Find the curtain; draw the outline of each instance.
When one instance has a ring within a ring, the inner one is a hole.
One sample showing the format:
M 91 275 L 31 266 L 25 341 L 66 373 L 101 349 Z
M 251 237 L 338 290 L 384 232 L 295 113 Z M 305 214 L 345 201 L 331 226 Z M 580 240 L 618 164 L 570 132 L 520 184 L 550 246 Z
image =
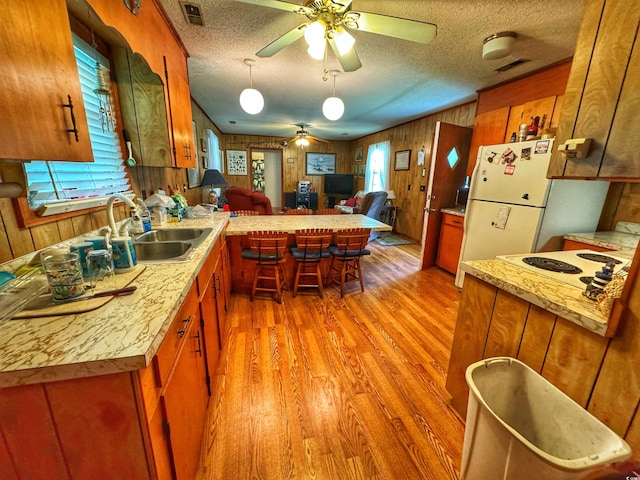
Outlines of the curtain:
M 388 190 L 389 181 L 390 163 L 390 141 L 369 145 L 367 153 L 367 160 L 365 178 L 365 189 L 367 192 L 380 191 Z

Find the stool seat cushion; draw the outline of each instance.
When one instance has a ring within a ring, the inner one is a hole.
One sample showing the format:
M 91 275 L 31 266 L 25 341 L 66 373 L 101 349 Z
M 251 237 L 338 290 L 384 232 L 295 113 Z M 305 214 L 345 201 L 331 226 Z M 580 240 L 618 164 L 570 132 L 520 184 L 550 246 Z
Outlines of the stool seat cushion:
M 369 255 L 371 254 L 370 250 L 366 249 L 346 250 L 340 250 L 338 246 L 330 246 L 328 250 L 330 254 L 339 257 L 356 257 L 362 255 Z
M 328 250 L 308 252 L 301 250 L 296 247 L 292 247 L 291 252 L 293 257 L 298 260 L 318 260 L 322 258 L 327 258 L 331 255 Z
M 248 249 L 243 249 L 241 253 L 241 257 L 245 259 L 259 261 L 273 261 L 280 260 L 284 255 L 270 254 L 259 254 L 254 252 L 250 249 L 246 248 Z

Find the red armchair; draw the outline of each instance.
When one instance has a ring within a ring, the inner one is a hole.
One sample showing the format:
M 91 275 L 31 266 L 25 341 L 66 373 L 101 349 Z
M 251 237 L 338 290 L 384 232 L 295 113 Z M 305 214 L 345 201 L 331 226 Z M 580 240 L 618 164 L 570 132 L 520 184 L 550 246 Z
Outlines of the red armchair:
M 241 187 L 230 187 L 225 190 L 225 195 L 230 211 L 245 210 L 253 210 L 259 212 L 260 215 L 270 215 L 273 213 L 271 203 L 268 197 L 262 193 Z

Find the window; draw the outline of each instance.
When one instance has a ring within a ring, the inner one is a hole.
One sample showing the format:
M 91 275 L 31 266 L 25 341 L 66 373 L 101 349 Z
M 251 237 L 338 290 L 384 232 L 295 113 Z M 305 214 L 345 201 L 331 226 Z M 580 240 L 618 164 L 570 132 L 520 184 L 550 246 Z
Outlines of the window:
M 386 190 L 389 182 L 390 158 L 390 142 L 387 141 L 369 146 L 367 154 L 367 162 L 365 178 L 365 190 L 369 192 Z
M 44 215 L 76 210 L 106 203 L 107 197 L 114 193 L 131 193 L 131 187 L 127 176 L 119 140 L 115 128 L 103 130 L 103 123 L 98 96 L 93 91 L 99 87 L 96 65 L 96 59 L 108 70 L 109 64 L 107 59 L 74 34 L 73 38 L 75 55 L 78 68 L 94 158 L 94 162 L 88 163 L 53 161 L 36 161 L 25 164 L 29 194 L 28 201 L 29 209 L 39 209 L 39 214 Z M 94 204 L 88 199 L 96 199 Z M 43 205 L 56 207 L 49 209 Z

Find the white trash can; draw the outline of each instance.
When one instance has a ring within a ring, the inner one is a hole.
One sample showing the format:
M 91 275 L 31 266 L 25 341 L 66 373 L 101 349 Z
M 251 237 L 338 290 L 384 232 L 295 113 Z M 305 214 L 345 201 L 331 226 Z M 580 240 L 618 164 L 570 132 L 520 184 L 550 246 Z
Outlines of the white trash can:
M 583 478 L 586 474 L 612 462 L 624 460 L 631 455 L 631 449 L 623 439 L 549 382 L 522 362 L 507 356 L 481 360 L 469 366 L 466 371 L 466 380 L 470 388 L 462 457 L 461 480 L 520 480 L 526 478 L 550 480 L 566 480 Z

